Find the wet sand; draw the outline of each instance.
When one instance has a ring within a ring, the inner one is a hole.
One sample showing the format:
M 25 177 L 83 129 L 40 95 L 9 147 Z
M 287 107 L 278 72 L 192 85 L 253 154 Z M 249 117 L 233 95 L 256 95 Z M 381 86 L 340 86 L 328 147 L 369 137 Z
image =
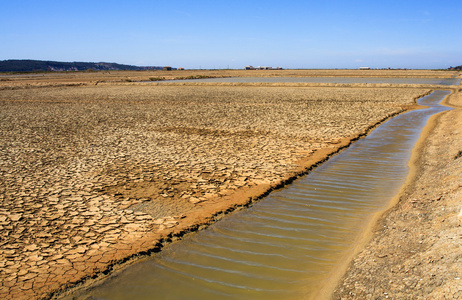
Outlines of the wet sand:
M 416 97 L 428 93 L 428 89 L 358 88 L 236 87 L 191 87 L 187 89 L 167 86 L 149 87 L 124 85 L 82 86 L 72 87 L 68 82 L 63 86 L 48 87 L 56 83 L 46 83 L 44 88 L 6 88 L 0 93 L 4 116 L 2 132 L 2 209 L 0 216 L 2 231 L 1 247 L 2 281 L 1 293 L 5 298 L 26 299 L 48 297 L 76 284 L 88 282 L 138 258 L 161 249 L 163 245 L 214 222 L 230 211 L 244 207 L 285 183 L 289 182 L 389 117 L 412 107 Z M 176 112 L 188 113 L 192 110 L 177 109 L 184 106 L 204 109 L 190 115 L 177 117 Z M 167 117 L 168 122 L 156 123 L 159 115 Z M 193 123 L 180 124 L 186 119 Z M 226 110 L 215 109 L 222 105 Z
M 456 109 L 442 113 L 431 118 L 415 149 L 410 163 L 411 171 L 406 184 L 397 198 L 393 207 L 383 214 L 369 232 L 368 241 L 352 261 L 346 273 L 339 282 L 331 299 L 460 299 L 462 295 L 461 271 L 462 267 L 461 253 L 462 223 L 461 205 L 462 193 L 462 132 L 460 124 L 462 123 L 462 95 L 459 89 L 457 94 L 450 95 L 443 103 Z

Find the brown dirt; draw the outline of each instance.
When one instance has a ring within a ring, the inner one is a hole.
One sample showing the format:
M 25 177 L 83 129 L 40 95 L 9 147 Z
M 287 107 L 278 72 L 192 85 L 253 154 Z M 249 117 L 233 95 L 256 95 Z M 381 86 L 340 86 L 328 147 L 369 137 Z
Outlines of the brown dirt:
M 451 95 L 445 102 L 456 109 L 432 117 L 415 150 L 410 164 L 412 169 L 407 184 L 397 200 L 397 204 L 381 217 L 371 234 L 369 243 L 352 261 L 347 272 L 338 285 L 331 299 L 462 299 L 462 242 L 462 216 L 461 212 L 462 188 L 462 94 L 459 89 L 457 94 Z
M 2 120 L 0 154 L 0 200 L 2 204 L 0 211 L 0 275 L 1 279 L 0 294 L 5 298 L 26 299 L 47 297 L 91 278 L 98 278 L 121 265 L 125 265 L 141 256 L 160 250 L 163 245 L 214 222 L 230 211 L 244 207 L 270 191 L 300 175 L 383 120 L 412 107 L 416 97 L 428 93 L 429 89 L 409 88 L 379 88 L 372 86 L 365 88 L 338 87 L 334 88 L 251 86 L 146 86 L 129 83 L 93 84 L 86 76 L 73 78 L 66 73 L 38 79 L 33 77 L 4 84 L 0 94 Z

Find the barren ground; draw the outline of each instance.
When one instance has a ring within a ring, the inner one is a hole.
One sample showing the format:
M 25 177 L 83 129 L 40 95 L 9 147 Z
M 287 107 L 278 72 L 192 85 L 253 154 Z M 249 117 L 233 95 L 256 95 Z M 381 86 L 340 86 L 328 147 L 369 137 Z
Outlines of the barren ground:
M 14 86 L 19 87 L 39 85 L 55 85 L 72 84 L 79 85 L 109 83 L 121 83 L 145 81 L 164 79 L 177 79 L 191 77 L 369 77 L 414 78 L 447 78 L 457 74 L 457 71 L 412 70 L 175 70 L 171 71 L 118 71 L 96 72 L 58 72 L 31 74 L 24 73 L 0 75 L 0 87 L 5 86 L 11 87 Z
M 211 85 L 204 86 L 161 84 L 152 85 L 127 82 L 123 78 L 134 72 L 116 73 L 50 74 L 42 76 L 3 76 L 0 85 L 0 202 L 0 261 L 1 295 L 6 298 L 25 299 L 48 297 L 61 290 L 111 269 L 115 265 L 161 248 L 162 244 L 210 223 L 237 206 L 245 205 L 294 176 L 299 174 L 385 119 L 413 106 L 416 98 L 429 92 L 430 88 L 369 86 L 365 87 L 309 87 L 250 85 L 229 86 Z M 420 71 L 423 77 L 434 71 Z M 416 76 L 410 71 L 402 75 Z

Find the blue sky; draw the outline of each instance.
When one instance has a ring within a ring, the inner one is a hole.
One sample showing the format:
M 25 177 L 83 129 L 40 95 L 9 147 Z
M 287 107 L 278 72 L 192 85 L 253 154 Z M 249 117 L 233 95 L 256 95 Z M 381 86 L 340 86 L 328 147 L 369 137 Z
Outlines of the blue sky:
M 182 67 L 189 68 L 241 68 L 247 65 L 292 68 L 354 68 L 365 66 L 376 68 L 444 68 L 462 64 L 462 0 L 429 1 L 425 0 L 341 1 L 318 0 L 314 1 L 219 1 L 181 1 L 173 0 L 158 1 L 136 0 L 129 1 L 83 0 L 0 0 L 0 59 L 30 59 L 68 61 L 114 62 L 126 64 Z

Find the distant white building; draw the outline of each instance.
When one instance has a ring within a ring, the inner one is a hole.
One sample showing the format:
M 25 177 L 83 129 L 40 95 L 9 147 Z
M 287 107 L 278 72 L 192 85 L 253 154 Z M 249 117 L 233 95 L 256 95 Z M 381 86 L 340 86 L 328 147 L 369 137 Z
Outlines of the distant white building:
M 281 70 L 284 68 L 280 67 L 277 67 L 277 68 L 261 66 L 255 67 L 249 65 L 249 66 L 244 67 L 245 70 Z
M 361 67 L 358 69 L 363 70 L 370 70 L 370 67 Z

